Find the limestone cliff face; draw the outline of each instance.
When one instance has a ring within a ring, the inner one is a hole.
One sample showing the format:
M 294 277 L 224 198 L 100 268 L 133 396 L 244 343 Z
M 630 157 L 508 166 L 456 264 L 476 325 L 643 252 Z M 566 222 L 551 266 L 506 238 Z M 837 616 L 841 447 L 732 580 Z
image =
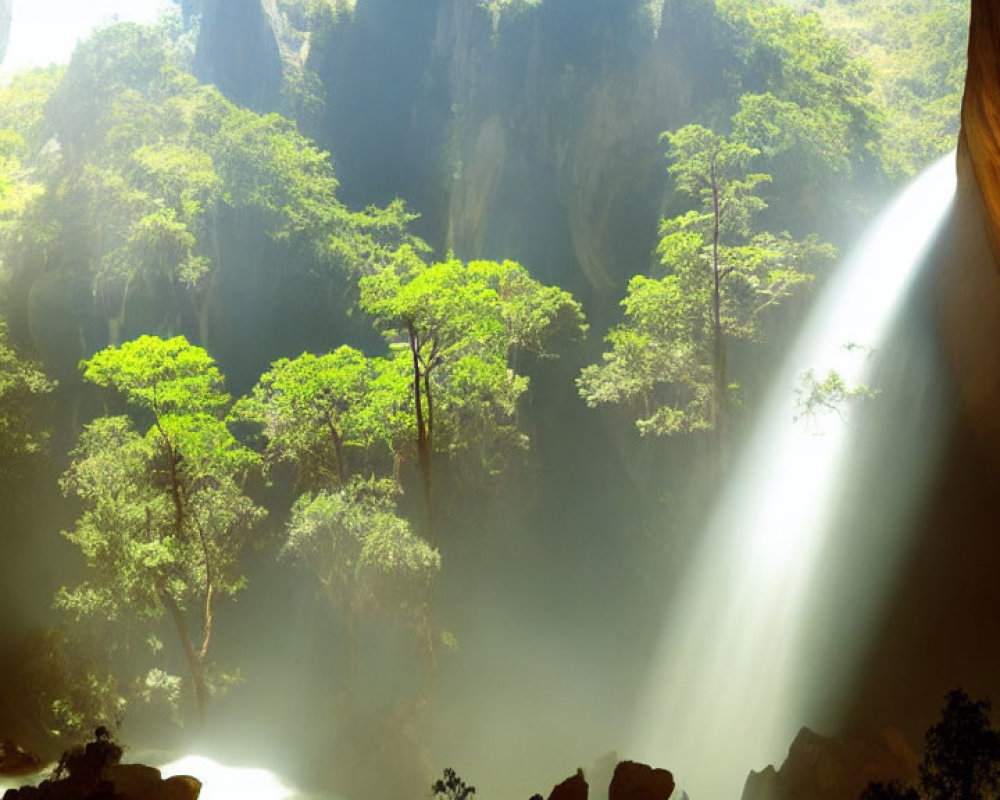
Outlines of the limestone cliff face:
M 281 53 L 273 20 L 276 15 L 274 0 L 256 0 L 236 3 L 229 0 L 204 0 L 201 4 L 201 21 L 195 70 L 200 80 L 213 84 L 234 101 L 259 111 L 274 110 L 280 101 L 283 71 Z
M 400 195 L 422 215 L 417 230 L 439 249 L 451 248 L 460 257 L 510 257 L 521 261 L 541 279 L 556 281 L 588 300 L 597 297 L 615 305 L 627 277 L 649 268 L 666 179 L 659 133 L 689 121 L 698 105 L 694 92 L 718 92 L 723 60 L 713 53 L 710 4 L 694 0 L 594 0 L 581 15 L 577 0 L 549 0 L 495 26 L 488 12 L 470 0 L 358 0 L 352 18 L 341 21 L 327 36 L 313 40 L 307 66 L 321 78 L 326 106 L 312 133 L 333 153 L 345 200 L 351 204 L 382 203 Z

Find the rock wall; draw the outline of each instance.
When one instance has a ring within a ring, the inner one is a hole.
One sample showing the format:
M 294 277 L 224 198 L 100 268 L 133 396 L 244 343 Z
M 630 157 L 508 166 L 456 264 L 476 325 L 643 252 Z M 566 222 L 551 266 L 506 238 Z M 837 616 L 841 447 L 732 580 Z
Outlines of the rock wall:
M 282 58 L 276 32 L 272 23 L 273 0 L 255 0 L 251 2 L 233 2 L 229 0 L 204 0 L 201 4 L 201 22 L 195 68 L 196 75 L 204 82 L 213 84 L 234 101 L 258 111 L 275 109 L 280 102 L 283 74 Z
M 1000 218 L 1000 6 L 992 0 L 973 0 L 972 5 L 967 72 L 958 157 L 959 190 L 949 235 L 948 256 L 941 271 L 939 291 L 943 339 L 963 402 L 966 419 L 994 459 L 1000 462 L 1000 416 L 996 412 L 1000 398 Z
M 972 6 L 968 56 L 968 68 L 963 102 L 961 143 L 962 155 L 971 167 L 971 172 L 962 176 L 969 192 L 968 180 L 974 177 L 986 211 L 987 228 L 995 255 L 1000 255 L 1000 6 L 992 0 L 973 0 Z
M 512 258 L 523 262 L 539 279 L 561 283 L 589 303 L 593 322 L 601 304 L 615 310 L 627 277 L 650 268 L 666 181 L 660 133 L 691 120 L 706 98 L 725 95 L 725 59 L 707 0 L 593 0 L 580 15 L 577 0 L 549 0 L 495 25 L 491 15 L 477 3 L 463 0 L 357 0 L 353 12 L 310 36 L 304 66 L 317 80 L 321 108 L 301 115 L 305 130 L 333 154 L 344 201 L 356 207 L 403 197 L 421 216 L 416 229 L 441 253 L 450 248 L 458 257 Z M 203 19 L 197 59 L 199 76 L 214 82 L 233 99 L 273 109 L 281 107 L 274 85 L 282 79 L 281 33 L 267 9 L 269 0 L 255 0 L 250 14 L 242 3 L 238 21 L 226 0 L 203 0 Z

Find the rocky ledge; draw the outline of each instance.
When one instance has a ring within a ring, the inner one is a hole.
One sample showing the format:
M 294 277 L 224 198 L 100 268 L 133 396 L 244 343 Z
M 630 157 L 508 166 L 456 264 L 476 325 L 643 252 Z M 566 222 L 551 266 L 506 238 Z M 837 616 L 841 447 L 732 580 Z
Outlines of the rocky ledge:
M 113 741 L 105 728 L 99 728 L 92 742 L 64 753 L 51 779 L 43 780 L 38 786 L 25 786 L 18 789 L 9 789 L 3 796 L 3 800 L 197 800 L 201 790 L 201 782 L 190 776 L 176 776 L 163 779 L 159 770 L 142 764 L 121 764 L 122 748 Z M 19 748 L 15 748 L 5 743 L 0 764 L 0 774 L 24 774 L 38 769 L 39 761 Z

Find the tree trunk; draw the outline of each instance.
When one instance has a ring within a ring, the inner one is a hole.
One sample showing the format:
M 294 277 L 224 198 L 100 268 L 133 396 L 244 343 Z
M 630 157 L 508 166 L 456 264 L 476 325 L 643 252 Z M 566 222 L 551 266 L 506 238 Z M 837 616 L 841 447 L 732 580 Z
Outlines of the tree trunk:
M 179 460 L 168 436 L 162 426 L 158 412 L 154 412 L 154 424 L 161 438 L 169 467 L 171 496 L 175 511 L 175 532 L 179 538 L 182 532 L 184 517 L 184 504 L 179 474 L 177 469 Z
M 412 329 L 408 332 L 413 360 L 413 381 L 417 434 L 417 452 L 422 481 L 428 532 L 433 531 L 431 460 L 431 444 L 426 422 L 424 417 L 421 387 L 421 371 L 418 353 L 418 347 L 415 333 Z
M 204 724 L 208 692 L 204 677 L 203 662 L 196 650 L 187 632 L 184 622 L 183 615 L 175 599 L 165 588 L 161 588 L 160 593 L 161 598 L 173 621 L 185 655 L 191 677 L 200 720 Z
M 334 445 L 338 480 L 341 487 L 346 486 L 346 466 L 344 462 L 343 445 L 342 438 L 334 425 L 331 417 L 329 413 L 324 412 L 324 417 Z

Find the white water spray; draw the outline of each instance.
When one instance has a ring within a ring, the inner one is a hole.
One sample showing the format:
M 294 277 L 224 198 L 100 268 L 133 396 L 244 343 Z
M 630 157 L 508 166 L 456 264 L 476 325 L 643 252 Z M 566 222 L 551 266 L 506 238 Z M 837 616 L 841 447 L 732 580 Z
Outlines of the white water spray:
M 200 800 L 321 800 L 319 795 L 307 795 L 289 786 L 273 772 L 262 768 L 229 766 L 204 756 L 188 755 L 161 766 L 161 773 L 164 778 L 176 775 L 192 775 L 202 782 Z M 322 800 L 335 800 L 330 795 L 323 795 Z
M 955 189 L 955 156 L 951 153 L 925 172 L 881 215 L 824 292 L 777 377 L 746 448 L 701 539 L 690 568 L 677 588 L 666 619 L 664 635 L 650 674 L 628 755 L 670 768 L 694 800 L 736 800 L 749 770 L 780 761 L 797 730 L 805 723 L 805 687 L 803 641 L 809 624 L 810 592 L 831 526 L 832 504 L 845 477 L 843 467 L 851 436 L 851 411 L 797 423 L 797 394 L 804 371 L 811 370 L 820 379 L 835 370 L 849 387 L 867 381 L 867 354 L 884 343 L 925 253 L 951 203 Z

